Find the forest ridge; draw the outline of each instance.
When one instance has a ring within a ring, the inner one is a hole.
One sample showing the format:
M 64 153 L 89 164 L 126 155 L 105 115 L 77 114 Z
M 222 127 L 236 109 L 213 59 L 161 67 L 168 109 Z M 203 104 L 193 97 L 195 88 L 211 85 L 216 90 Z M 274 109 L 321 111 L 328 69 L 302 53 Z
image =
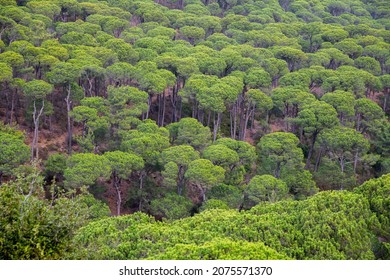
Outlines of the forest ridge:
M 219 0 L 141 0 L 85 1 L 81 0 L 27 1 L 0 0 L 0 259 L 390 259 L 390 122 L 390 2 L 382 0 Z

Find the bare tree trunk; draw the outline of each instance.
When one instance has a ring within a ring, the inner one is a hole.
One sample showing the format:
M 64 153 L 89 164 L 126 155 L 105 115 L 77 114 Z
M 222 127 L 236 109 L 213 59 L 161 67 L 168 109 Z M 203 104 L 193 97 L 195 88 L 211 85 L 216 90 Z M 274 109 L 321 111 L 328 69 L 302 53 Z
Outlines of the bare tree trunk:
M 343 157 L 342 156 L 339 160 L 341 169 L 341 172 L 344 173 L 345 167 L 345 162 Z
M 157 98 L 158 109 L 157 112 L 157 120 L 156 122 L 159 127 L 161 126 L 161 114 L 162 108 L 161 104 L 162 102 L 160 93 L 159 95 L 158 93 Z
M 10 116 L 10 121 L 9 123 L 12 127 L 13 121 L 14 112 L 15 100 L 15 92 L 12 92 L 11 101 Z
M 117 216 L 120 216 L 121 211 L 122 197 L 121 198 L 120 184 L 121 180 L 120 179 L 117 175 L 116 172 L 113 172 L 113 176 L 114 186 L 116 190 L 117 194 Z
M 144 184 L 144 178 L 146 174 L 146 173 L 143 169 L 140 173 L 140 183 L 139 190 L 140 188 L 140 193 L 142 196 L 142 191 Z M 139 204 L 139 209 L 141 212 L 142 206 L 142 197 L 140 197 Z
M 33 104 L 34 110 L 32 116 L 33 116 L 34 130 L 33 137 L 31 145 L 31 161 L 34 160 L 35 144 L 35 121 L 37 112 L 36 107 L 35 100 Z
M 182 195 L 183 190 L 185 181 L 184 178 L 185 180 L 184 174 L 184 170 L 183 166 L 179 166 L 178 175 L 178 179 L 179 179 L 177 187 L 178 195 Z
M 314 146 L 318 133 L 319 132 L 313 132 L 312 138 L 312 142 L 309 150 L 307 159 L 305 167 L 305 169 L 308 169 L 310 165 L 310 162 L 314 148 Z
M 5 122 L 8 123 L 9 123 L 10 117 L 10 106 L 9 93 L 7 89 L 4 89 L 4 95 L 6 100 L 5 109 L 6 107 L 6 112 L 5 116 L 6 114 Z
M 314 170 L 314 172 L 317 172 L 320 164 L 322 154 L 322 150 L 321 148 L 318 152 L 315 165 Z
M 234 113 L 233 128 L 233 137 L 231 138 L 236 139 L 237 137 L 237 110 L 238 106 L 237 102 L 234 106 Z
M 274 175 L 275 173 L 275 178 L 280 178 L 281 165 L 280 162 L 278 162 L 276 167 L 275 171 Z
M 252 130 L 254 128 L 255 114 L 255 110 L 253 110 L 251 116 L 251 125 L 250 129 Z M 267 111 L 266 116 L 266 122 L 268 125 L 268 122 L 269 116 Z
M 88 79 L 89 87 L 88 92 L 89 90 L 89 94 L 92 98 L 93 94 L 93 90 L 92 92 L 93 88 L 93 79 Z
M 151 104 L 152 95 L 149 93 L 148 96 L 148 107 L 147 112 L 145 118 L 146 119 L 150 118 L 149 117 L 150 110 Z
M 202 197 L 202 202 L 205 202 L 206 200 L 205 190 L 202 188 L 203 187 L 197 184 L 195 184 L 199 190 Z
M 196 118 L 197 116 L 197 103 L 195 99 L 192 106 L 192 118 Z
M 44 100 L 42 100 L 42 106 L 38 113 L 36 107 L 36 102 L 34 99 L 33 107 L 34 105 L 33 118 L 34 128 L 33 139 L 31 147 L 31 160 L 34 160 L 34 151 L 35 153 L 35 158 L 38 158 L 39 156 L 38 140 L 39 134 L 39 120 L 43 112 L 44 108 Z
M 284 116 L 287 117 L 288 117 L 289 108 L 288 103 L 286 106 L 285 104 L 284 112 Z M 285 130 L 288 131 L 289 131 L 288 121 L 287 121 L 285 117 Z
M 238 140 L 242 140 L 243 138 L 243 129 L 245 125 L 245 120 L 246 114 L 245 110 L 244 97 L 244 93 L 242 93 L 238 98 L 237 110 L 238 110 L 237 114 L 239 115 L 238 136 Z
M 161 126 L 164 126 L 166 108 L 165 104 L 166 106 L 166 102 L 165 91 L 164 89 L 163 95 L 162 99 L 163 97 L 162 111 L 162 115 Z
M 216 120 L 214 115 L 214 120 L 213 137 L 213 143 L 216 139 L 217 135 L 221 122 L 222 113 L 217 113 L 217 118 Z M 214 114 L 215 116 L 215 113 Z
M 358 160 L 358 151 L 356 151 L 354 157 L 354 168 L 353 168 L 355 175 L 356 173 L 357 166 Z
M 179 112 L 176 118 L 176 121 L 179 121 L 181 119 L 182 111 L 182 101 L 181 97 L 178 98 L 179 106 Z
M 177 101 L 176 100 L 178 85 L 178 83 L 176 83 L 173 88 L 172 93 L 172 97 L 170 98 L 172 106 L 172 111 L 171 122 L 175 122 L 176 120 L 176 109 L 177 111 L 176 104 Z
M 68 133 L 67 138 L 68 136 L 67 142 L 68 154 L 70 155 L 72 152 L 72 126 L 70 113 L 71 109 L 72 102 L 70 96 L 71 98 L 71 87 L 70 83 L 68 84 L 67 97 L 65 98 L 67 109 L 67 127 Z
M 243 141 L 245 140 L 247 128 L 249 119 L 251 115 L 250 103 L 248 103 L 248 105 L 246 109 L 246 114 L 244 124 L 242 136 L 242 139 L 239 139 Z M 254 106 L 252 110 L 254 111 Z
M 233 125 L 233 108 L 232 108 L 229 113 L 230 119 L 230 130 L 231 138 L 234 139 L 234 135 L 233 130 L 234 130 Z M 233 106 L 234 108 L 234 105 Z
M 356 119 L 356 130 L 362 132 L 360 131 L 361 119 L 361 115 L 359 114 L 357 114 Z
M 387 106 L 388 99 L 389 93 L 389 89 L 385 89 L 384 92 L 384 99 L 383 110 L 386 114 Z
M 203 109 L 199 109 L 198 112 L 198 121 L 204 125 L 204 111 Z

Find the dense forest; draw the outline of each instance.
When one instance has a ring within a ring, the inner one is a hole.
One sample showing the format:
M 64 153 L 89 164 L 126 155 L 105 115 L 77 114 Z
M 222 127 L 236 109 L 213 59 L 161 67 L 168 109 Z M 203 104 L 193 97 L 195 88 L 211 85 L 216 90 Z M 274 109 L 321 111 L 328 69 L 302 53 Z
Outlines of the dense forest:
M 390 2 L 385 0 L 78 0 L 0 0 L 0 259 L 362 259 L 390 259 Z

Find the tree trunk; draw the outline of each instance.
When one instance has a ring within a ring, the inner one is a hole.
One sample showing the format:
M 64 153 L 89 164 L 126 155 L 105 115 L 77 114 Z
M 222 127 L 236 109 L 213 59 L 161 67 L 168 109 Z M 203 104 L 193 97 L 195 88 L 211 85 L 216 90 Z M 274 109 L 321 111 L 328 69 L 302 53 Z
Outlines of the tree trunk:
M 384 99 L 383 110 L 386 114 L 387 106 L 388 99 L 389 93 L 389 89 L 385 89 L 384 92 Z
M 206 201 L 206 199 L 205 190 L 202 188 L 203 187 L 197 184 L 196 185 L 199 190 L 202 197 L 202 203 Z
M 214 116 L 214 121 L 213 138 L 213 142 L 217 141 L 216 140 L 217 134 L 221 123 L 222 113 L 217 113 L 217 118 L 216 120 Z
M 31 145 L 31 161 L 35 160 L 34 159 L 35 145 L 35 125 L 36 115 L 37 113 L 35 101 L 34 102 L 33 104 L 34 110 L 32 115 L 33 117 L 34 130 L 33 137 Z
M 93 93 L 93 78 L 89 78 L 87 79 L 89 84 L 89 89 L 88 87 L 89 94 L 91 97 L 94 96 Z
M 314 172 L 317 172 L 320 164 L 322 154 L 322 150 L 321 148 L 318 152 L 315 165 Z
M 43 112 L 44 108 L 44 100 L 42 100 L 42 106 L 38 113 L 36 107 L 36 103 L 35 99 L 33 105 L 34 107 L 33 116 L 34 130 L 32 143 L 31 148 L 31 160 L 34 160 L 34 152 L 35 154 L 35 158 L 38 158 L 39 156 L 38 140 L 39 134 L 39 120 Z
M 171 121 L 172 123 L 176 121 L 176 112 L 177 108 L 176 107 L 176 99 L 178 88 L 178 81 L 174 86 L 172 91 L 172 95 L 170 99 L 171 101 L 172 106 L 172 110 Z
M 250 107 L 250 103 L 248 103 L 248 105 L 246 109 L 246 114 L 244 124 L 242 136 L 242 139 L 239 140 L 245 141 L 246 133 L 249 119 L 251 115 L 252 111 L 254 111 L 254 107 L 255 109 L 254 105 L 251 111 Z
M 9 123 L 12 127 L 14 114 L 15 100 L 15 94 L 17 94 L 17 89 L 16 92 L 14 92 L 12 91 L 11 101 L 10 116 L 10 121 Z
M 233 137 L 231 138 L 236 139 L 237 137 L 237 112 L 238 104 L 235 104 L 234 107 L 234 113 L 233 128 Z
M 117 194 L 117 216 L 120 216 L 121 210 L 122 199 L 121 195 L 120 186 L 121 180 L 118 176 L 114 170 L 113 175 L 114 187 L 115 187 Z
M 313 132 L 312 138 L 312 142 L 309 150 L 307 159 L 305 167 L 305 169 L 308 169 L 309 168 L 312 155 L 314 148 L 314 146 L 318 133 L 316 130 L 315 132 Z
M 358 151 L 356 151 L 354 157 L 354 166 L 353 171 L 354 169 L 354 173 L 356 176 L 356 172 L 358 160 Z
M 140 184 L 139 188 L 141 192 L 139 193 L 141 193 L 144 186 L 144 178 L 146 174 L 145 170 L 142 170 L 140 173 Z M 141 212 L 142 206 L 142 197 L 140 197 L 139 204 L 139 209 Z
M 68 136 L 67 142 L 68 154 L 71 155 L 72 153 L 72 126 L 70 113 L 71 109 L 72 102 L 71 99 L 71 86 L 69 82 L 68 86 L 67 95 L 65 99 L 67 108 L 67 138 Z
M 184 172 L 185 174 L 183 166 L 179 166 L 178 174 L 178 178 L 179 180 L 177 188 L 178 194 L 178 195 L 182 195 L 182 194 L 184 187 Z
M 274 175 L 275 173 L 275 178 L 280 178 L 281 164 L 279 161 L 276 166 L 275 172 Z
M 149 92 L 148 97 L 148 107 L 145 119 L 148 119 L 149 117 L 149 115 L 151 107 L 151 102 L 152 96 Z
M 285 104 L 284 111 L 284 116 L 287 117 L 288 117 L 289 108 L 288 104 Z M 288 121 L 287 122 L 286 118 L 284 118 L 285 120 L 285 131 L 288 131 L 289 130 Z
M 159 95 L 158 93 L 157 98 L 158 109 L 157 112 L 157 120 L 156 122 L 159 127 L 161 126 L 161 121 L 162 101 L 160 93 Z
M 203 109 L 199 109 L 198 112 L 198 121 L 204 125 L 204 116 L 205 114 Z
M 345 166 L 345 161 L 344 157 L 340 157 L 339 160 L 342 174 L 343 172 L 344 174 Z
M 178 98 L 179 107 L 179 111 L 175 121 L 180 121 L 182 113 L 182 100 L 180 96 Z
M 255 116 L 255 110 L 253 110 L 251 116 L 251 125 L 250 129 L 252 130 L 254 128 Z M 268 125 L 269 117 L 268 112 L 266 112 L 266 122 Z
M 360 132 L 362 131 L 360 131 L 361 121 L 361 114 L 357 114 L 356 117 L 356 130 Z
M 10 103 L 11 103 L 9 99 L 9 94 L 7 89 L 4 89 L 4 94 L 6 101 L 5 107 L 6 109 L 5 116 L 6 114 L 5 122 L 8 123 L 10 122 Z
M 198 113 L 197 108 L 198 110 L 197 102 L 198 101 L 194 100 L 192 108 L 192 118 L 196 118 Z
M 231 138 L 234 139 L 233 126 L 233 111 L 232 113 L 234 106 L 233 104 L 233 109 L 232 107 L 229 113 L 230 119 L 230 130 Z
M 164 126 L 165 117 L 166 107 L 166 101 L 165 94 L 165 90 L 164 90 L 162 98 L 163 98 L 162 111 L 162 115 L 161 126 Z

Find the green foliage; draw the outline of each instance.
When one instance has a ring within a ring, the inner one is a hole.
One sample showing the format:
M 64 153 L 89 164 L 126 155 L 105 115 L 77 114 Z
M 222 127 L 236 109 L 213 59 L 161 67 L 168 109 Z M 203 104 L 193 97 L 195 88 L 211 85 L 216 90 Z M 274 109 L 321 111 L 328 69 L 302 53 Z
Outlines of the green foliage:
M 279 48 L 275 48 L 275 54 L 274 54 L 276 58 L 285 60 L 287 62 L 289 70 L 292 71 L 296 70 L 296 69 L 300 68 L 301 63 L 305 61 L 307 58 L 305 54 L 305 53 L 300 50 L 289 47 L 283 47 Z
M 194 44 L 205 37 L 205 31 L 201 28 L 193 26 L 185 26 L 181 28 L 180 29 L 180 33 L 183 37 L 183 38 L 187 40 L 192 44 Z
M 330 105 L 324 102 L 319 101 L 309 105 L 305 107 L 299 112 L 297 117 L 294 122 L 301 126 L 305 132 L 312 134 L 316 134 L 323 129 L 332 127 L 338 125 L 337 113 L 335 109 Z
M 132 130 L 129 134 L 125 136 L 121 145 L 121 150 L 127 152 L 131 152 L 143 158 L 145 165 L 157 165 L 159 161 L 160 157 L 160 153 L 165 149 L 169 147 L 169 140 L 166 134 L 166 129 L 153 129 L 153 127 L 151 131 Z M 143 124 L 142 123 L 137 127 L 141 128 Z
M 351 174 L 351 171 L 356 172 L 357 165 L 365 155 L 369 148 L 369 141 L 361 134 L 354 129 L 343 127 L 336 127 L 331 129 L 325 130 L 320 134 L 318 142 L 323 151 L 327 152 L 328 157 L 336 162 L 340 165 L 340 170 L 341 172 L 338 185 L 341 189 L 345 187 L 345 177 L 352 176 L 347 174 Z M 353 181 L 347 184 L 347 188 L 353 186 L 354 183 Z M 333 179 L 338 178 L 335 175 Z M 340 172 L 337 170 L 336 174 Z
M 54 175 L 59 174 L 63 174 L 65 169 L 66 169 L 66 156 L 62 154 L 57 153 L 55 154 L 51 154 L 48 158 L 44 163 L 45 169 L 45 173 L 48 174 Z
M 0 180 L 3 175 L 12 175 L 14 170 L 18 165 L 22 164 L 28 160 L 30 155 L 30 150 L 28 146 L 24 142 L 24 137 L 20 135 L 12 130 L 8 134 L 7 131 L 3 131 L 2 125 L 0 127 Z
M 211 139 L 211 134 L 209 128 L 204 126 L 196 120 L 192 118 L 182 118 L 180 121 L 172 124 L 167 127 L 170 133 L 170 136 L 173 142 L 177 144 L 186 144 L 192 146 L 196 149 L 202 149 L 210 143 Z
M 242 198 L 243 194 L 241 189 L 235 186 L 221 184 L 211 188 L 208 192 L 209 201 L 210 200 L 215 199 L 223 202 L 230 208 L 234 209 L 238 209 L 242 202 Z
M 383 118 L 384 117 L 384 113 L 382 109 L 380 108 L 378 104 L 367 98 L 361 98 L 357 100 L 356 99 L 355 105 L 356 125 L 356 129 L 361 132 L 365 132 L 367 130 L 374 124 L 375 124 L 375 120 L 379 120 Z
M 349 124 L 351 121 L 352 117 L 354 117 L 355 113 L 354 104 L 355 106 L 355 98 L 353 94 L 349 92 L 340 91 L 336 91 L 334 92 L 330 92 L 325 94 L 321 99 L 323 101 L 333 106 L 336 110 L 338 114 L 339 119 L 342 124 L 345 125 Z
M 205 200 L 205 195 L 206 191 L 210 189 L 214 186 L 220 183 L 224 180 L 225 171 L 222 167 L 213 165 L 213 163 L 206 159 L 198 159 L 193 161 L 189 164 L 188 169 L 184 175 L 186 179 L 195 184 L 200 188 L 201 194 L 203 196 L 203 200 Z
M 84 186 L 88 186 L 93 185 L 98 178 L 108 178 L 110 174 L 111 170 L 109 160 L 105 157 L 90 153 L 81 153 L 70 156 L 67 160 L 67 167 L 64 172 L 65 182 L 66 186 L 72 188 L 76 188 Z
M 249 209 L 261 202 L 275 202 L 281 200 L 286 199 L 288 194 L 288 188 L 285 182 L 270 175 L 258 175 L 253 177 L 244 190 L 244 197 L 242 207 L 245 209 Z
M 173 193 L 168 193 L 162 198 L 158 198 L 151 201 L 150 210 L 152 215 L 159 217 L 163 217 L 169 220 L 179 219 L 190 216 L 190 211 L 193 205 L 191 201 L 184 197 Z
M 229 207 L 226 202 L 216 199 L 209 199 L 205 201 L 199 209 L 201 212 L 206 210 L 217 209 L 229 209 Z
M 263 113 L 268 113 L 269 110 L 272 109 L 273 105 L 272 99 L 264 93 L 259 90 L 249 89 L 251 90 L 248 90 L 246 94 L 247 94 L 250 102 L 251 103 L 255 105 L 256 109 Z
M 106 219 L 92 223 L 81 229 L 73 240 L 74 244 L 79 249 L 68 257 L 79 259 L 158 259 L 162 258 L 177 259 L 199 259 L 203 256 L 210 258 L 224 258 L 235 259 L 240 257 L 250 259 L 260 257 L 284 259 L 292 258 L 301 259 L 373 259 L 374 255 L 371 250 L 373 235 L 371 231 L 378 223 L 375 217 L 370 210 L 368 201 L 362 196 L 344 191 L 345 192 L 325 192 L 318 194 L 307 200 L 299 201 L 283 201 L 270 204 L 261 204 L 253 208 L 249 212 L 217 209 L 205 211 L 197 215 L 179 221 L 167 223 L 156 222 L 145 214 L 138 213 L 113 219 Z M 219 244 L 227 250 L 220 252 L 215 249 L 211 251 L 209 244 L 216 238 L 225 240 Z M 241 251 L 226 239 L 249 245 L 242 247 L 248 249 Z M 259 250 L 259 242 L 266 244 L 270 249 Z
M 217 145 L 212 145 L 206 148 L 203 152 L 203 158 L 210 160 L 213 164 L 228 168 L 233 165 L 239 161 L 239 158 L 238 153 L 224 145 L 220 144 L 215 144 Z
M 368 150 L 368 142 L 361 133 L 356 132 L 356 130 L 344 127 L 336 127 L 331 129 L 323 131 L 323 132 L 320 136 L 319 142 L 323 142 L 326 147 L 330 149 L 337 154 L 337 159 L 338 157 L 340 161 L 341 154 L 347 151 L 352 151 L 350 152 L 357 151 L 364 152 Z
M 171 260 L 173 259 L 178 260 L 232 260 L 257 260 L 264 259 L 268 260 L 277 259 L 289 259 L 285 255 L 278 253 L 274 250 L 268 247 L 261 242 L 253 243 L 242 241 L 233 241 L 227 238 L 223 239 L 216 238 L 199 246 L 200 245 L 193 245 L 179 244 L 169 249 L 165 252 L 152 258 L 152 259 Z
M 256 154 L 255 147 L 247 142 L 244 141 L 240 141 L 229 138 L 220 138 L 215 141 L 215 144 L 219 145 L 217 144 L 223 145 L 236 152 L 238 155 L 240 163 L 244 165 L 248 170 L 255 161 L 257 156 Z
M 39 98 L 43 98 L 53 90 L 53 86 L 42 80 L 34 80 L 29 82 L 28 82 L 23 86 L 23 90 L 28 97 L 39 99 Z
M 0 187 L 0 238 L 1 242 L 0 251 L 0 255 L 1 259 L 12 259 L 16 260 L 25 259 L 61 259 L 66 251 L 71 250 L 70 241 L 77 229 L 92 220 L 96 220 L 107 216 L 109 212 L 107 206 L 97 201 L 90 195 L 83 193 L 77 196 L 73 194 L 61 194 L 57 195 L 55 202 L 46 200 L 42 197 L 43 193 L 43 180 L 36 168 L 33 168 L 25 174 L 17 173 L 15 181 L 4 184 Z
M 308 170 L 295 170 L 287 168 L 282 168 L 281 173 L 281 178 L 287 185 L 289 189 L 291 194 L 293 194 L 295 199 L 299 200 L 304 199 L 315 194 L 319 191 L 319 188 L 317 187 L 312 175 Z
M 72 83 L 79 75 L 80 73 L 80 69 L 74 65 L 70 64 L 72 63 L 62 62 L 64 63 L 59 63 L 53 67 L 51 71 L 47 75 L 47 77 L 51 83 L 55 84 L 59 84 L 63 85 Z
M 178 165 L 174 162 L 171 161 L 164 165 L 164 169 L 161 173 L 164 179 L 163 181 L 163 185 L 168 188 L 173 189 L 177 187 L 179 188 L 178 181 L 177 183 L 178 177 L 179 174 L 180 176 Z
M 303 155 L 301 148 L 298 147 L 299 139 L 295 135 L 291 133 L 280 132 L 276 132 L 264 136 L 260 140 L 257 146 L 259 150 L 260 164 L 259 168 L 262 173 L 272 174 L 279 179 L 281 170 L 285 166 L 290 169 L 294 169 L 298 168 L 302 165 Z
M 354 193 L 361 194 L 369 201 L 370 208 L 377 217 L 379 221 L 380 225 L 379 231 L 376 233 L 380 236 L 382 236 L 389 240 L 390 236 L 390 198 L 390 175 L 385 175 L 376 179 L 372 179 L 366 182 L 360 186 L 354 189 Z
M 172 220 L 202 211 L 200 215 L 182 219 L 183 225 L 173 221 L 160 223 L 138 214 L 131 218 L 104 220 L 104 226 L 97 226 L 106 236 L 92 237 L 93 245 L 79 246 L 80 252 L 69 252 L 70 256 L 105 259 L 202 258 L 301 258 L 347 259 L 360 258 L 388 258 L 386 229 L 371 229 L 366 205 L 348 193 L 317 195 L 318 190 L 351 189 L 368 179 L 390 172 L 389 76 L 390 70 L 390 14 L 386 1 L 355 0 L 351 1 L 328 0 L 324 1 L 280 0 L 264 1 L 241 0 L 94 1 L 60 0 L 0 0 L 0 122 L 10 126 L 0 126 L 0 179 L 15 186 L 18 167 L 28 159 L 28 150 L 23 134 L 11 128 L 34 128 L 27 141 L 31 143 L 31 157 L 44 158 L 45 192 L 29 199 L 39 213 L 49 212 L 59 204 L 64 190 L 80 192 L 83 185 L 106 191 L 99 196 L 110 201 L 113 191 L 117 196 L 117 215 L 124 205 L 132 212 L 137 210 L 154 214 L 156 218 Z M 244 186 L 265 174 L 282 189 L 285 196 L 268 195 L 264 184 L 249 184 L 244 195 L 254 192 L 251 206 L 242 203 Z M 259 194 L 272 201 L 292 197 L 300 202 L 262 203 L 254 208 L 267 214 L 255 218 L 252 211 L 239 213 L 225 209 L 248 208 L 259 201 L 257 193 L 263 187 Z M 34 258 L 60 258 L 68 246 L 53 253 L 29 245 L 25 252 L 34 247 Z M 100 218 L 99 206 L 87 198 L 85 204 L 94 207 L 92 216 Z M 337 222 L 328 220 L 308 207 L 315 205 Z M 338 211 L 334 199 L 358 214 L 354 216 L 344 209 Z M 75 195 L 66 193 L 67 205 L 61 215 L 68 218 L 66 210 Z M 42 196 L 52 197 L 50 208 Z M 88 244 L 90 231 L 80 244 Z M 370 211 L 386 212 L 383 206 Z M 42 221 L 52 218 L 42 213 Z M 67 223 L 56 218 L 51 223 Z M 379 238 L 370 240 L 371 231 Z M 384 225 L 383 213 L 377 217 Z
M 187 166 L 194 160 L 199 159 L 199 152 L 195 151 L 194 148 L 188 145 L 181 145 L 177 146 L 173 146 L 164 150 L 161 154 L 161 159 L 163 164 L 170 163 L 168 162 L 173 162 L 177 164 L 179 166 Z
M 102 155 L 109 161 L 109 165 L 111 169 L 111 172 L 115 173 L 115 175 L 122 179 L 126 179 L 130 176 L 133 171 L 141 170 L 145 166 L 142 158 L 136 155 L 119 151 L 115 151 L 111 152 L 107 152 Z

